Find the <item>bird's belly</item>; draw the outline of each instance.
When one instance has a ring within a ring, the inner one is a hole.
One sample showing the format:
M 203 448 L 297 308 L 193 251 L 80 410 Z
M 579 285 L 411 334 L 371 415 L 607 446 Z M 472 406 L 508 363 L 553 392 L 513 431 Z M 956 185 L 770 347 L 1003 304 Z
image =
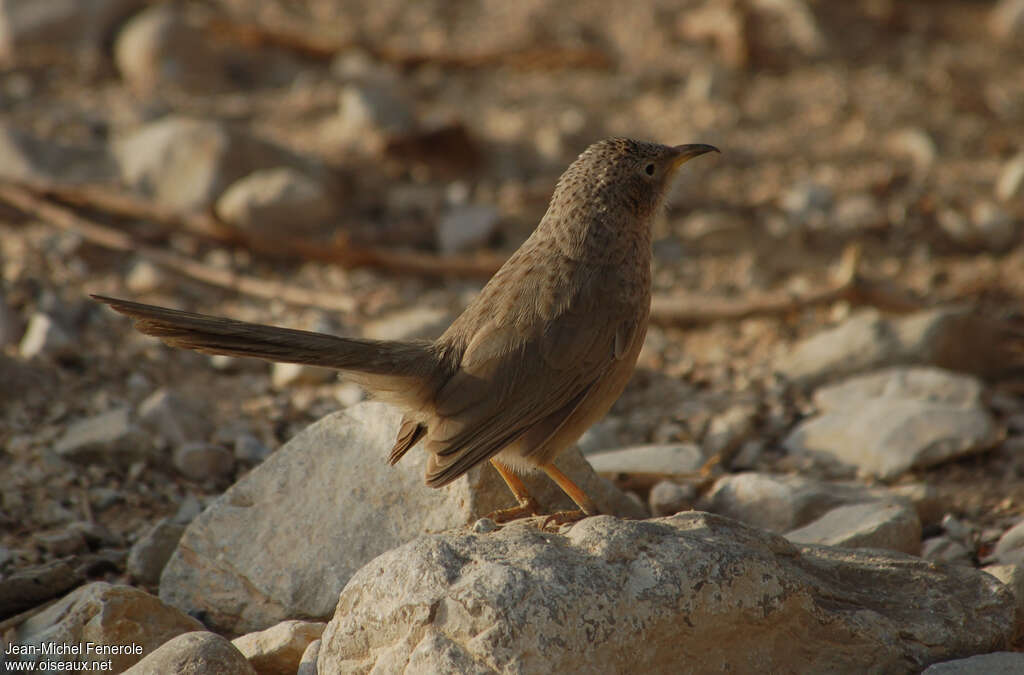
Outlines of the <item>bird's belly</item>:
M 646 325 L 636 338 L 630 350 L 623 358 L 615 362 L 600 380 L 595 383 L 592 391 L 545 442 L 538 447 L 528 432 L 523 439 L 507 446 L 496 455 L 496 459 L 504 465 L 517 471 L 527 471 L 554 460 L 556 456 L 576 442 L 588 428 L 605 416 L 608 411 L 622 393 L 632 374 L 643 343 L 646 330 Z

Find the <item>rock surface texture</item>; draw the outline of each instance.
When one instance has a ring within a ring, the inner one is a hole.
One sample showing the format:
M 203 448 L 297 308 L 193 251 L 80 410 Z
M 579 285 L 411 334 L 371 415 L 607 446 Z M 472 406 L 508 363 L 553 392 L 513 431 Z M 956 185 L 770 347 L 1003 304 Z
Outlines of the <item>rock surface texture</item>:
M 414 448 L 397 466 L 390 467 L 385 460 L 399 425 L 400 412 L 384 404 L 371 401 L 331 415 L 310 426 L 240 480 L 190 524 L 161 576 L 160 595 L 165 602 L 190 612 L 201 611 L 212 628 L 237 633 L 261 630 L 285 619 L 330 617 L 339 591 L 359 568 L 376 556 L 427 532 L 438 532 L 466 525 L 495 510 L 512 506 L 512 496 L 491 466 L 483 465 L 444 489 L 434 490 L 422 484 L 426 454 Z M 641 518 L 645 509 L 595 474 L 576 451 L 563 453 L 556 463 L 593 497 L 603 512 Z M 543 475 L 527 476 L 526 482 L 541 503 L 553 510 L 573 508 L 573 504 Z
M 792 545 L 784 539 L 711 514 L 693 512 L 642 522 L 596 517 L 577 524 L 565 535 L 547 534 L 522 524 L 486 535 L 451 533 L 421 537 L 376 559 L 355 575 L 341 594 L 334 617 L 324 632 L 318 663 L 319 672 L 503 672 L 918 672 L 932 663 L 999 649 L 1011 638 L 1013 611 L 1011 593 L 991 576 L 970 569 L 936 565 L 899 554 Z

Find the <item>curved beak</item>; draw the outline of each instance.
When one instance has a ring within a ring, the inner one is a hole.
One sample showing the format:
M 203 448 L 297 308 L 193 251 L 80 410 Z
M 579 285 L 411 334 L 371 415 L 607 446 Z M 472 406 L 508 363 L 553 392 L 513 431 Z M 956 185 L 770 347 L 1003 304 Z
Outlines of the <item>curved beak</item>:
M 676 153 L 672 163 L 673 168 L 677 168 L 689 160 L 700 155 L 710 152 L 720 152 L 717 148 L 711 145 L 703 144 L 686 144 L 672 147 L 672 150 Z

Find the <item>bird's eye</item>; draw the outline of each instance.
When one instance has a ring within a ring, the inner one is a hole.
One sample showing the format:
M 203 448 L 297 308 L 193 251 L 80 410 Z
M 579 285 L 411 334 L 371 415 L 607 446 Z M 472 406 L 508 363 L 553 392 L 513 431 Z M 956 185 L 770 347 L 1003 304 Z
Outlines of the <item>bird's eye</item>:
M 655 165 L 652 163 L 648 163 L 645 168 L 645 172 L 650 176 L 653 176 L 655 171 Z

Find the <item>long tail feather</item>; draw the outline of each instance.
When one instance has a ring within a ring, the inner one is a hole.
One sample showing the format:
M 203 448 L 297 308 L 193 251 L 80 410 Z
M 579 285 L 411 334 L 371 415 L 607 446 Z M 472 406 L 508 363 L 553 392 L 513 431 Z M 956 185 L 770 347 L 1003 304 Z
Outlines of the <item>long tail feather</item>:
M 97 295 L 91 296 L 135 320 L 135 326 L 140 332 L 159 338 L 169 345 L 211 354 L 258 358 L 278 362 L 306 364 L 371 375 L 394 376 L 424 381 L 436 370 L 437 360 L 429 342 L 408 342 L 355 339 L 239 321 L 166 308 Z

